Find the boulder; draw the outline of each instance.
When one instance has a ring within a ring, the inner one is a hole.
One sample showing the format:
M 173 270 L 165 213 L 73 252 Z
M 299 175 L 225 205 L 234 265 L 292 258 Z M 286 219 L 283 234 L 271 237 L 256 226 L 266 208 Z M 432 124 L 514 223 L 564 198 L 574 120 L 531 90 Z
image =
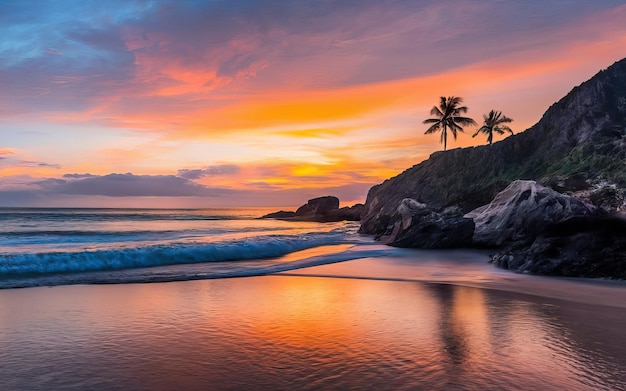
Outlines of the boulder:
M 385 234 L 379 237 L 380 241 L 391 246 L 415 248 L 448 248 L 471 247 L 474 225 L 473 220 L 454 213 L 455 209 L 449 209 L 439 213 L 425 205 L 413 199 L 408 198 L 402 200 L 398 206 L 396 214 L 392 218 L 392 223 Z
M 466 214 L 465 217 L 473 219 L 475 226 L 473 240 L 476 245 L 490 247 L 499 247 L 514 242 L 522 242 L 528 244 L 548 226 L 573 216 L 593 215 L 595 211 L 594 206 L 587 205 L 577 199 L 542 186 L 533 181 L 516 180 L 495 196 L 491 203 L 478 208 Z
M 500 267 L 518 272 L 555 276 L 626 279 L 626 219 L 616 216 L 576 216 L 551 226 L 529 246 L 515 244 L 492 256 L 491 262 Z
M 304 216 L 311 215 L 315 216 L 326 215 L 331 211 L 339 208 L 339 198 L 332 196 L 323 196 L 325 197 L 320 197 L 309 200 L 306 204 L 297 209 L 296 213 L 295 211 L 296 216 Z
M 626 198 L 621 190 L 614 185 L 613 186 L 607 185 L 594 190 L 589 197 L 590 201 L 596 206 L 609 213 L 626 211 Z

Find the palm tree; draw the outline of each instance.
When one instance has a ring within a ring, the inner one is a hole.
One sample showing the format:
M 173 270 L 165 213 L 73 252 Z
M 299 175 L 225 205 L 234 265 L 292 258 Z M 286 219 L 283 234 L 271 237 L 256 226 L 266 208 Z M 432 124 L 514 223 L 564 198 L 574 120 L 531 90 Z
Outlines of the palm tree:
M 430 114 L 437 117 L 424 120 L 423 124 L 433 124 L 426 130 L 425 134 L 430 134 L 441 130 L 441 141 L 444 145 L 444 152 L 447 146 L 447 132 L 449 129 L 456 141 L 457 131 L 463 132 L 463 126 L 476 125 L 476 122 L 470 118 L 461 116 L 461 114 L 466 113 L 468 109 L 466 106 L 458 106 L 463 102 L 462 98 L 452 96 L 448 98 L 441 96 L 439 106 L 435 106 L 431 109 Z
M 503 124 L 512 122 L 512 119 L 502 115 L 500 111 L 491 110 L 488 115 L 483 115 L 484 125 L 476 131 L 476 132 L 472 137 L 477 136 L 480 132 L 487 134 L 487 140 L 489 145 L 491 145 L 493 141 L 493 134 L 494 132 L 501 135 L 506 132 L 510 132 L 513 136 L 513 132 L 508 126 Z

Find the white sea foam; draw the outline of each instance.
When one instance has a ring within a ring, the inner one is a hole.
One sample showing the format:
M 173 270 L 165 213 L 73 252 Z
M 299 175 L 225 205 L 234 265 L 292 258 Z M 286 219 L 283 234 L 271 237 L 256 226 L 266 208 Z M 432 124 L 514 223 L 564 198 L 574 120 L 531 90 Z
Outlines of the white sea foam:
M 226 242 L 199 244 L 178 243 L 118 249 L 72 252 L 55 252 L 32 254 L 10 254 L 0 255 L 0 276 L 9 277 L 42 274 L 61 273 L 108 270 L 192 263 L 246 260 L 276 257 L 296 251 L 318 246 L 341 243 L 344 238 L 343 234 L 319 234 L 314 233 L 296 236 L 271 236 Z
M 306 249 L 330 245 L 338 245 L 363 241 L 356 234 L 358 223 L 334 223 L 292 222 L 258 219 L 253 210 L 133 210 L 28 209 L 13 210 L 0 209 L 0 287 L 55 285 L 70 283 L 142 281 L 163 281 L 196 278 L 201 274 L 204 278 L 227 277 L 268 273 L 275 269 L 288 270 L 298 263 L 280 261 L 281 267 L 262 260 L 274 259 Z M 213 267 L 200 266 L 198 271 L 187 265 L 217 265 Z M 257 211 L 260 215 L 268 211 Z

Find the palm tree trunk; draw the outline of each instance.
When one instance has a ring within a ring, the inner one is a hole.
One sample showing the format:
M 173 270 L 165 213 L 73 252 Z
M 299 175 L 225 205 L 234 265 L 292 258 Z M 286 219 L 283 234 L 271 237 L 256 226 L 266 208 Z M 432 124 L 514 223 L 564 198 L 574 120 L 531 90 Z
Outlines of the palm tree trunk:
M 447 128 L 444 123 L 442 132 L 443 132 L 444 150 L 445 151 L 446 151 L 447 141 Z

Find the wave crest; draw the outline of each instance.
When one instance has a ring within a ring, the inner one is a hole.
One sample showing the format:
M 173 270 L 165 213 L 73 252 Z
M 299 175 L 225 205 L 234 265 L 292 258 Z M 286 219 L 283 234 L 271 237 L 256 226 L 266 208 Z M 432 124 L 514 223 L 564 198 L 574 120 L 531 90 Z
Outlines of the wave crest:
M 335 233 L 311 233 L 297 236 L 277 235 L 223 242 L 207 243 L 182 243 L 164 244 L 130 248 L 73 252 L 52 252 L 33 254 L 8 254 L 0 255 L 0 277 L 33 277 L 38 275 L 124 269 L 193 263 L 247 260 L 277 257 L 297 251 L 319 246 L 343 243 L 345 237 L 342 232 Z

